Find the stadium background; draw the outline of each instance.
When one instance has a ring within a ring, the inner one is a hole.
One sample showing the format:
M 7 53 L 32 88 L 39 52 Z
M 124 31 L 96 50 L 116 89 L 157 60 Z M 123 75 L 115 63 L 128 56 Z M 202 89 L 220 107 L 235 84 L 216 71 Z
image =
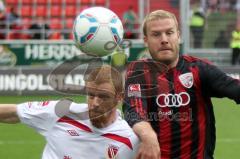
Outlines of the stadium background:
M 182 44 L 180 52 L 208 59 L 217 65 L 227 73 L 236 78 L 240 79 L 240 66 L 230 66 L 231 51 L 228 47 L 224 48 L 215 48 L 214 43 L 220 31 L 224 30 L 226 34 L 226 38 L 230 41 L 230 36 L 238 18 L 238 2 L 232 8 L 228 0 L 219 0 L 220 3 L 214 0 L 133 0 L 126 1 L 112 0 L 5 0 L 6 10 L 8 12 L 10 6 L 14 6 L 21 18 L 21 29 L 17 28 L 10 28 L 8 23 L 6 29 L 0 29 L 0 33 L 6 33 L 6 39 L 0 41 L 0 103 L 18 103 L 26 101 L 58 99 L 64 97 L 72 97 L 75 101 L 84 102 L 85 98 L 77 95 L 73 96 L 57 92 L 48 87 L 48 74 L 57 66 L 67 60 L 80 60 L 76 57 L 82 53 L 74 47 L 72 40 L 71 31 L 73 21 L 78 12 L 86 8 L 92 6 L 104 6 L 110 8 L 122 19 L 123 14 L 129 6 L 133 7 L 139 18 L 135 26 L 134 32 L 138 35 L 136 39 L 130 39 L 131 47 L 122 50 L 127 56 L 129 61 L 135 60 L 144 56 L 148 56 L 146 52 L 143 44 L 140 24 L 146 14 L 155 9 L 163 9 L 168 10 L 176 14 L 180 23 Z M 233 102 L 228 99 L 213 99 L 216 117 L 217 135 L 217 141 L 215 155 L 215 159 L 238 159 L 240 155 L 240 131 L 239 124 L 240 108 Z M 13 125 L 0 124 L 0 158 L 9 159 L 39 159 L 45 142 L 42 137 L 29 128 L 21 124 Z M 190 32 L 189 26 L 191 14 L 194 10 L 200 7 L 205 11 L 207 19 L 207 24 L 204 30 L 203 46 L 200 48 L 193 48 L 193 38 Z M 35 21 L 38 16 L 44 17 L 45 22 L 49 24 L 50 30 L 41 30 L 41 32 L 46 32 L 50 35 L 48 39 L 32 40 L 27 36 L 34 33 L 28 29 L 29 25 Z M 73 84 L 82 84 L 83 76 L 75 73 L 68 75 L 67 79 L 62 79 L 65 83 L 69 82 Z M 112 57 L 105 57 L 102 61 L 109 62 Z M 216 6 L 208 8 L 210 4 Z M 62 76 L 56 76 L 57 79 Z

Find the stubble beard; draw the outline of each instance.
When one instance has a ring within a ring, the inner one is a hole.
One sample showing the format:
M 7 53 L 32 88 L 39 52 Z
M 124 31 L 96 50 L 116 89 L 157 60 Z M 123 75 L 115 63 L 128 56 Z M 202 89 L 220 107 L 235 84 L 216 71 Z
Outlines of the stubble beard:
M 94 126 L 98 128 L 101 128 L 106 127 L 106 126 L 109 122 L 110 118 L 109 115 L 110 117 L 110 112 L 102 113 L 97 114 L 99 115 L 93 114 L 90 112 L 89 113 L 89 117 L 92 124 Z
M 179 48 L 177 48 L 176 51 L 176 53 L 172 52 L 172 54 L 177 54 L 175 56 L 177 57 L 171 58 L 158 58 L 157 55 L 158 54 L 162 54 L 158 52 L 158 53 L 157 52 L 155 57 L 154 59 L 152 55 L 153 60 L 155 60 L 155 61 L 168 67 L 169 69 L 173 63 L 179 58 Z

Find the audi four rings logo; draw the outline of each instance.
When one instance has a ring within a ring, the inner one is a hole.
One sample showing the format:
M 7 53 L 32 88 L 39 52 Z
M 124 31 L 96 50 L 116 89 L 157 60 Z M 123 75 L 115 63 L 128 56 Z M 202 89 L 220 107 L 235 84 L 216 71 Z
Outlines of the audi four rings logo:
M 182 92 L 178 94 L 170 94 L 172 93 L 166 94 L 162 94 L 158 95 L 157 99 L 156 100 L 157 105 L 160 107 L 177 107 L 184 106 L 188 105 L 190 101 L 190 97 L 188 93 L 184 92 Z

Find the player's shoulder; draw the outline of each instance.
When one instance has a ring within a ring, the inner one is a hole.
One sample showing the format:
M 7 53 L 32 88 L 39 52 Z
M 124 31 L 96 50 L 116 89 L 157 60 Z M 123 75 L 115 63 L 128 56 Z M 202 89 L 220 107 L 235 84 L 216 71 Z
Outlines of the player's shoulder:
M 87 112 L 88 110 L 88 105 L 85 103 L 78 103 L 72 102 L 69 108 L 71 113 L 78 113 Z
M 51 118 L 51 121 L 55 121 L 53 120 L 58 118 L 58 116 L 56 114 L 55 107 L 58 102 L 59 101 L 32 101 L 23 103 L 17 105 L 17 113 L 19 117 L 22 122 L 28 124 L 28 125 L 37 124 L 37 122 L 43 124 L 41 125 L 47 124 L 47 120 L 48 122 Z M 46 120 L 46 124 L 45 122 Z
M 133 61 L 128 64 L 127 69 L 127 74 L 126 74 L 127 76 L 143 74 L 146 72 L 148 72 L 152 70 L 152 65 L 155 65 L 153 64 L 157 62 L 155 62 L 151 59 L 138 59 L 140 60 Z
M 42 109 L 52 107 L 56 105 L 59 101 L 55 100 L 50 101 L 50 100 L 48 101 L 31 101 L 19 104 L 17 105 L 21 107 L 22 105 L 23 107 L 23 105 L 28 107 L 29 108 L 44 108 Z
M 135 138 L 136 135 L 135 134 L 133 130 L 129 125 L 123 118 L 119 116 L 116 121 L 117 122 L 114 122 L 111 128 L 111 129 L 108 130 L 108 132 L 110 132 L 114 134 L 119 134 L 117 135 L 123 136 L 129 138 Z
M 79 113 L 83 111 L 87 111 L 88 109 L 88 105 L 85 103 L 78 103 L 72 102 L 70 106 L 70 111 L 73 113 Z
M 143 66 L 151 62 L 152 61 L 154 60 L 150 59 L 144 58 L 146 59 L 141 59 L 133 61 L 130 62 L 128 66 L 128 69 L 135 68 L 143 68 Z
M 117 119 L 117 122 L 114 123 L 111 128 L 104 132 L 102 136 L 109 138 L 113 140 L 118 141 L 118 143 L 127 146 L 129 150 L 133 150 L 140 142 L 139 138 L 138 137 L 134 132 L 133 130 L 124 119 Z
M 195 64 L 202 65 L 200 64 L 205 65 L 213 65 L 213 63 L 207 59 L 197 57 L 188 55 L 183 55 L 182 57 L 185 62 Z

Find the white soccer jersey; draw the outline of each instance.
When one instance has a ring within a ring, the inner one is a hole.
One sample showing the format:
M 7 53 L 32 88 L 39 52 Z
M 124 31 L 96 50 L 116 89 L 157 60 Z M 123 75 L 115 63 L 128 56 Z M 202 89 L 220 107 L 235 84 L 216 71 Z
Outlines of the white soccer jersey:
M 119 114 L 116 121 L 111 125 L 103 129 L 99 129 L 93 126 L 92 125 L 89 119 L 80 119 L 76 115 L 72 114 L 65 116 L 60 117 L 56 115 L 56 105 L 59 101 L 49 101 L 45 102 L 32 102 L 20 104 L 17 107 L 17 112 L 21 122 L 26 124 L 35 129 L 44 136 L 47 142 L 43 152 L 42 159 L 134 159 L 139 144 L 139 140 L 127 123 L 126 121 L 122 119 Z M 86 104 L 82 104 L 72 103 L 70 107 L 71 112 L 75 113 L 80 112 L 86 112 L 88 109 Z

